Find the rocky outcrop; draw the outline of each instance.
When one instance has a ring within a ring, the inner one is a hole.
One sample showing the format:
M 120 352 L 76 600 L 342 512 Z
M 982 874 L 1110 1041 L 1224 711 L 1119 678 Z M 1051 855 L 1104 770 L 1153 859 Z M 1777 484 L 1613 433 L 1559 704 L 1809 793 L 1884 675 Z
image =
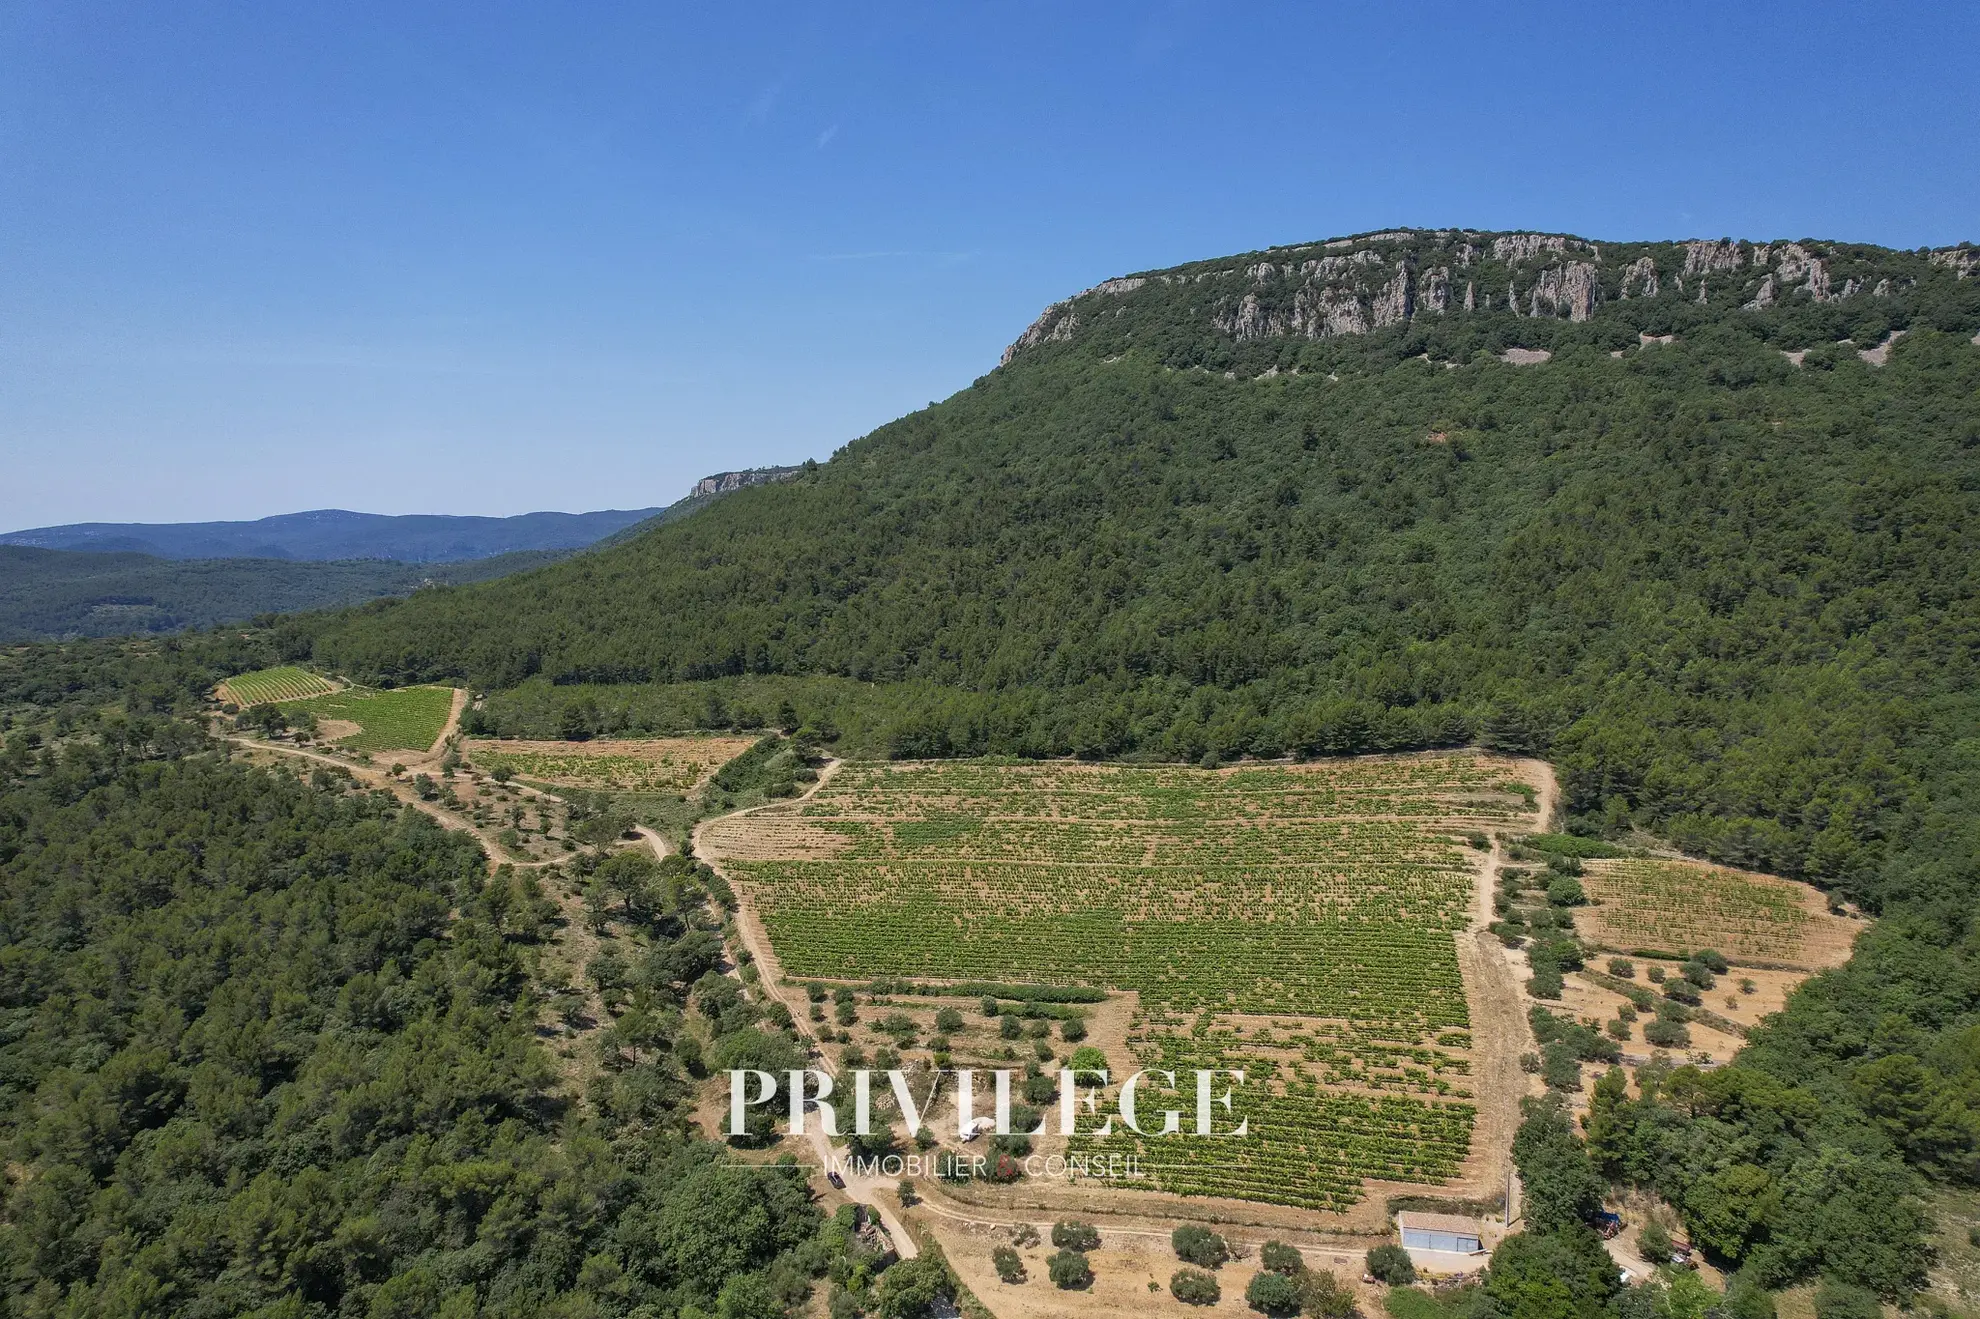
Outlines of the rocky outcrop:
M 1402 323 L 1410 318 L 1414 309 L 1412 281 L 1406 264 L 1398 262 L 1392 279 L 1375 295 L 1371 307 L 1371 318 L 1375 329 Z
M 1059 302 L 1051 305 L 1029 326 L 1019 338 L 1005 349 L 1000 360 L 1000 365 L 1007 365 L 1023 350 L 1044 342 L 1069 340 L 1078 323 L 1077 314 L 1069 310 L 1070 302 Z
M 1417 314 L 1441 314 L 1449 309 L 1451 289 L 1448 267 L 1434 267 L 1418 275 L 1414 309 Z
M 1730 271 L 1738 269 L 1744 264 L 1744 255 L 1737 240 L 1723 239 L 1719 240 L 1695 240 L 1684 243 L 1685 257 L 1682 274 L 1687 276 L 1705 274 L 1715 271 Z
M 1929 253 L 1928 258 L 1931 264 L 1953 270 L 1961 281 L 1980 267 L 1980 251 L 1966 244 L 1955 248 L 1936 250 Z
M 707 497 L 728 494 L 746 488 L 788 480 L 804 469 L 798 466 L 770 467 L 719 473 L 700 479 L 690 492 L 690 497 Z
M 1144 324 L 1161 324 L 1164 337 L 1184 323 L 1245 343 L 1281 337 L 1316 339 L 1372 333 L 1407 324 L 1418 316 L 1494 313 L 1581 323 L 1601 316 L 1606 302 L 1679 298 L 1709 307 L 1763 311 L 1802 299 L 1827 303 L 1851 298 L 1900 296 L 1923 280 L 1963 279 L 1980 267 L 1980 252 L 1966 244 L 1930 252 L 1890 252 L 1804 240 L 1755 244 L 1727 238 L 1607 246 L 1560 234 L 1398 230 L 1281 248 L 1234 259 L 1112 279 L 1050 307 L 1003 353 L 1004 363 L 1038 345 L 1104 334 L 1117 354 Z
M 1592 263 L 1572 262 L 1564 266 L 1544 269 L 1530 292 L 1529 316 L 1566 315 L 1571 321 L 1582 322 L 1591 318 L 1600 296 L 1599 272 Z
M 1658 269 L 1653 258 L 1644 255 L 1625 270 L 1621 281 L 1620 298 L 1627 299 L 1631 297 L 1633 288 L 1639 296 L 1656 297 L 1660 289 Z

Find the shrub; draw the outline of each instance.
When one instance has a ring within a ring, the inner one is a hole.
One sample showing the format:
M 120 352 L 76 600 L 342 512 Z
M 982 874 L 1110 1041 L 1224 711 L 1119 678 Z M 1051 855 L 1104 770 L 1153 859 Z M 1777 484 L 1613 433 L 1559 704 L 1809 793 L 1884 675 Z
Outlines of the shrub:
M 943 1033 L 952 1034 L 962 1029 L 964 1024 L 962 1014 L 954 1007 L 946 1007 L 939 1010 L 935 1017 L 936 1028 Z
M 1075 1250 L 1063 1249 L 1047 1258 L 1048 1277 L 1058 1288 L 1067 1290 L 1080 1289 L 1090 1286 L 1093 1281 L 1093 1273 L 1085 1254 Z
M 1076 1043 L 1086 1038 L 1087 1032 L 1084 1022 L 1077 1018 L 1068 1018 L 1061 1023 L 1061 1038 L 1068 1042 Z
M 1230 1258 L 1228 1244 L 1221 1236 L 1199 1225 L 1183 1225 L 1174 1229 L 1171 1238 L 1173 1250 L 1179 1259 L 1206 1269 L 1215 1269 Z
M 1108 1065 L 1105 1054 L 1095 1046 L 1083 1045 L 1073 1051 L 1067 1066 L 1081 1073 L 1106 1070 Z M 1082 1081 L 1093 1079 L 1082 1077 Z
M 1814 1308 L 1817 1319 L 1879 1319 L 1882 1313 L 1881 1303 L 1875 1294 L 1863 1288 L 1825 1277 L 1817 1287 L 1814 1297 Z
M 1260 1257 L 1262 1266 L 1267 1270 L 1292 1276 L 1300 1274 L 1304 1268 L 1303 1257 L 1298 1249 L 1280 1241 L 1270 1240 L 1263 1244 Z
M 1664 1048 L 1684 1048 L 1689 1046 L 1690 1040 L 1688 1029 L 1682 1023 L 1662 1018 L 1645 1023 L 1643 1031 L 1645 1041 L 1655 1047 Z
M 1665 968 L 1659 965 L 1652 965 L 1647 970 L 1647 977 L 1654 984 L 1662 984 L 1666 977 Z
M 1028 1223 L 1020 1223 L 1013 1229 L 1012 1240 L 1014 1245 L 1021 1248 L 1027 1248 L 1034 1247 L 1040 1244 L 1041 1237 L 1035 1225 Z
M 1713 988 L 1716 982 L 1716 977 L 1712 970 L 1702 962 L 1694 959 L 1683 964 L 1680 970 L 1682 978 L 1703 991 Z
M 1015 1016 L 1003 1016 L 999 1023 L 999 1034 L 1001 1038 L 1008 1041 L 1020 1038 L 1022 1031 L 1022 1024 Z
M 1607 965 L 1608 974 L 1615 978 L 1630 979 L 1634 977 L 1635 969 L 1633 962 L 1626 958 L 1610 958 Z
M 1568 1092 L 1578 1092 L 1581 1087 L 1580 1066 L 1574 1052 L 1565 1042 L 1556 1041 L 1547 1045 L 1543 1052 L 1541 1075 L 1545 1083 L 1550 1089 Z
M 1245 1298 L 1252 1309 L 1271 1316 L 1289 1316 L 1298 1314 L 1302 1299 L 1299 1288 L 1293 1280 L 1280 1273 L 1262 1271 L 1253 1276 L 1246 1289 Z
M 1587 905 L 1587 895 L 1582 885 L 1577 879 L 1567 876 L 1562 876 L 1549 881 L 1546 893 L 1549 904 L 1556 907 L 1569 907 Z
M 1356 1313 L 1357 1304 L 1353 1289 L 1339 1280 L 1330 1270 L 1302 1270 L 1295 1278 L 1301 1294 L 1303 1312 L 1318 1319 L 1347 1319 Z
M 1701 964 L 1715 974 L 1726 974 L 1730 968 L 1728 961 L 1719 953 L 1710 949 L 1697 952 L 1693 960 Z
M 1054 1223 L 1051 1232 L 1051 1242 L 1056 1247 L 1081 1252 L 1097 1248 L 1100 1243 L 1100 1235 L 1097 1229 L 1089 1223 L 1075 1220 L 1061 1220 Z
M 1027 1273 L 1022 1259 L 1017 1250 L 1007 1245 L 998 1245 L 993 1249 L 991 1258 L 999 1279 L 1006 1284 L 1020 1284 L 1026 1281 Z
M 1209 1273 L 1197 1268 L 1183 1267 L 1173 1273 L 1169 1283 L 1169 1289 L 1174 1298 L 1183 1303 L 1194 1305 L 1212 1305 L 1221 1300 L 1221 1288 L 1216 1278 Z
M 1673 1242 L 1667 1230 L 1659 1223 L 1653 1220 L 1641 1229 L 1638 1236 L 1638 1251 L 1648 1263 L 1661 1265 L 1669 1262 L 1673 1253 Z
M 1414 1265 L 1405 1249 L 1399 1245 L 1391 1243 L 1376 1247 L 1367 1252 L 1365 1259 L 1366 1272 L 1387 1285 L 1405 1285 L 1415 1281 L 1416 1275 Z

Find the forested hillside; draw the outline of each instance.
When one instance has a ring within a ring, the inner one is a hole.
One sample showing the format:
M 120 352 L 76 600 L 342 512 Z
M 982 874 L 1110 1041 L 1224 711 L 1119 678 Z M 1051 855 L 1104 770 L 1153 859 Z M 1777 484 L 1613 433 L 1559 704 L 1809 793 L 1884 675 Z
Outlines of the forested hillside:
M 1915 1190 L 1980 1175 L 1980 711 L 1980 286 L 1972 248 L 1913 253 L 1825 243 L 1594 244 L 1563 236 L 1383 234 L 1116 279 L 1047 310 L 992 373 L 947 401 L 877 430 L 787 485 L 743 493 L 701 518 L 543 573 L 294 624 L 279 644 L 336 668 L 397 681 L 458 675 L 494 692 L 482 718 L 498 729 L 581 735 L 780 715 L 900 756 L 1004 753 L 1199 760 L 1481 743 L 1545 756 L 1562 770 L 1571 829 L 1615 835 L 1646 828 L 1697 854 L 1813 880 L 1882 917 L 1849 966 L 1811 981 L 1732 1069 L 1640 1097 L 1603 1096 L 1588 1147 L 1558 1118 L 1536 1113 L 1519 1151 L 1535 1203 L 1532 1237 L 1494 1266 L 1499 1310 L 1524 1314 L 1521 1286 L 1588 1264 L 1590 1199 L 1608 1181 L 1650 1185 L 1678 1203 L 1692 1232 L 1749 1286 L 1817 1276 L 1899 1297 L 1922 1280 L 1927 1262 Z M 1623 1302 L 1598 1285 L 1575 1314 Z
M 257 615 L 351 605 L 382 596 L 405 594 L 429 584 L 480 582 L 557 560 L 561 551 L 526 551 L 452 564 L 420 565 L 381 560 L 309 562 L 254 558 L 171 560 L 144 554 L 50 550 L 0 544 L 0 642 L 169 632 L 248 620 Z
M 0 760 L 0 1135 L 8 1154 L 7 1200 L 0 1221 L 0 1282 L 6 1314 L 332 1315 L 773 1314 L 803 1294 L 845 1237 L 814 1210 L 801 1176 L 768 1167 L 740 1173 L 691 1132 L 691 1081 L 669 1050 L 686 987 L 648 989 L 646 1032 L 576 1103 L 538 1039 L 537 953 L 555 909 L 530 877 L 488 869 L 474 841 L 321 768 L 309 779 L 223 761 L 188 722 L 120 714 L 78 725 L 36 750 L 51 722 L 17 723 Z
M 1454 305 L 1361 333 L 1253 335 L 1219 329 L 1219 316 L 1256 298 L 1243 259 L 1105 286 L 1050 313 L 1008 365 L 946 402 L 879 430 L 791 484 L 741 493 L 701 518 L 550 571 L 307 624 L 294 647 L 333 667 L 403 681 L 458 675 L 482 686 L 665 683 L 751 673 L 919 683 L 882 732 L 897 753 L 997 751 L 1197 757 L 1446 744 L 1486 733 L 1497 745 L 1544 751 L 1568 769 L 1572 809 L 1616 827 L 1633 818 L 1725 859 L 1822 879 L 1869 898 L 1896 817 L 1920 806 L 1921 758 L 1963 697 L 1974 644 L 1980 442 L 1980 283 L 1951 261 L 1851 248 L 1816 299 L 1805 289 L 1752 311 L 1756 254 L 1732 244 L 1743 279 L 1684 271 L 1733 258 L 1670 244 L 1605 254 L 1606 296 L 1547 316 Z M 1528 235 L 1526 263 L 1477 256 L 1475 286 L 1544 279 L 1562 255 Z M 623 688 L 567 695 L 605 730 L 636 719 L 639 699 Z M 1432 250 L 1376 240 L 1377 272 L 1454 260 L 1449 237 Z M 1870 344 L 1904 327 L 1881 366 L 1850 345 L 1810 340 L 1854 334 Z M 1492 355 L 1515 344 L 1553 350 L 1545 365 L 1510 365 Z

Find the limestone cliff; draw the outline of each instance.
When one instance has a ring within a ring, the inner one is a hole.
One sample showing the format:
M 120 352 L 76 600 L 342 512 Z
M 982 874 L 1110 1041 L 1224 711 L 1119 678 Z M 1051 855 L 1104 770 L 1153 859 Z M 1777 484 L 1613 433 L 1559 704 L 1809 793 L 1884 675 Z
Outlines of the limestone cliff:
M 1798 303 L 1835 304 L 1854 299 L 1892 299 L 1924 281 L 1964 281 L 1980 268 L 1980 256 L 1971 245 L 1917 252 L 1809 240 L 1756 243 L 1728 238 L 1648 243 L 1598 243 L 1571 235 L 1444 230 L 1385 231 L 1108 280 L 1049 307 L 1003 352 L 1004 365 L 1036 347 L 1104 334 L 1110 343 L 1129 335 L 1135 322 L 1196 325 L 1234 344 L 1372 334 L 1425 317 L 1489 313 L 1579 323 L 1599 317 L 1605 307 L 1666 298 L 1733 312 L 1761 312 Z

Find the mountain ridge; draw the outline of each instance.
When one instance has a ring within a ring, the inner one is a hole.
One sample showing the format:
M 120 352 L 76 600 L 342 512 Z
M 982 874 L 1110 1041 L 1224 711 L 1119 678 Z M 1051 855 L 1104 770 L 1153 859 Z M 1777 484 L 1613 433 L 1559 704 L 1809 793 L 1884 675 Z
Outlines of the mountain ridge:
M 1004 352 L 999 365 L 1008 365 L 1027 349 L 1096 335 L 1130 342 L 1133 334 L 1108 336 L 1109 326 L 1152 298 L 1173 305 L 1158 295 L 1180 289 L 1197 295 L 1190 312 L 1236 344 L 1273 339 L 1317 340 L 1364 335 L 1424 318 L 1499 311 L 1515 319 L 1589 322 L 1619 303 L 1656 304 L 1680 298 L 1709 311 L 1761 311 L 1796 304 L 1854 312 L 1853 325 L 1881 316 L 1944 315 L 1942 296 L 1917 309 L 1919 285 L 1938 293 L 1947 279 L 1962 285 L 1980 266 L 1980 251 L 1970 243 L 1910 251 L 1816 239 L 1757 241 L 1730 238 L 1610 242 L 1557 233 L 1447 229 L 1394 229 L 1270 248 L 1113 277 L 1047 307 Z
M 431 514 L 381 515 L 338 509 L 316 509 L 249 520 L 182 523 L 83 523 L 34 528 L 0 534 L 0 543 L 38 548 L 143 553 L 166 559 L 266 558 L 314 561 L 385 559 L 406 562 L 454 562 L 528 550 L 577 549 L 664 511 L 657 507 L 634 510 L 600 510 L 586 513 L 536 512 L 507 517 Z

